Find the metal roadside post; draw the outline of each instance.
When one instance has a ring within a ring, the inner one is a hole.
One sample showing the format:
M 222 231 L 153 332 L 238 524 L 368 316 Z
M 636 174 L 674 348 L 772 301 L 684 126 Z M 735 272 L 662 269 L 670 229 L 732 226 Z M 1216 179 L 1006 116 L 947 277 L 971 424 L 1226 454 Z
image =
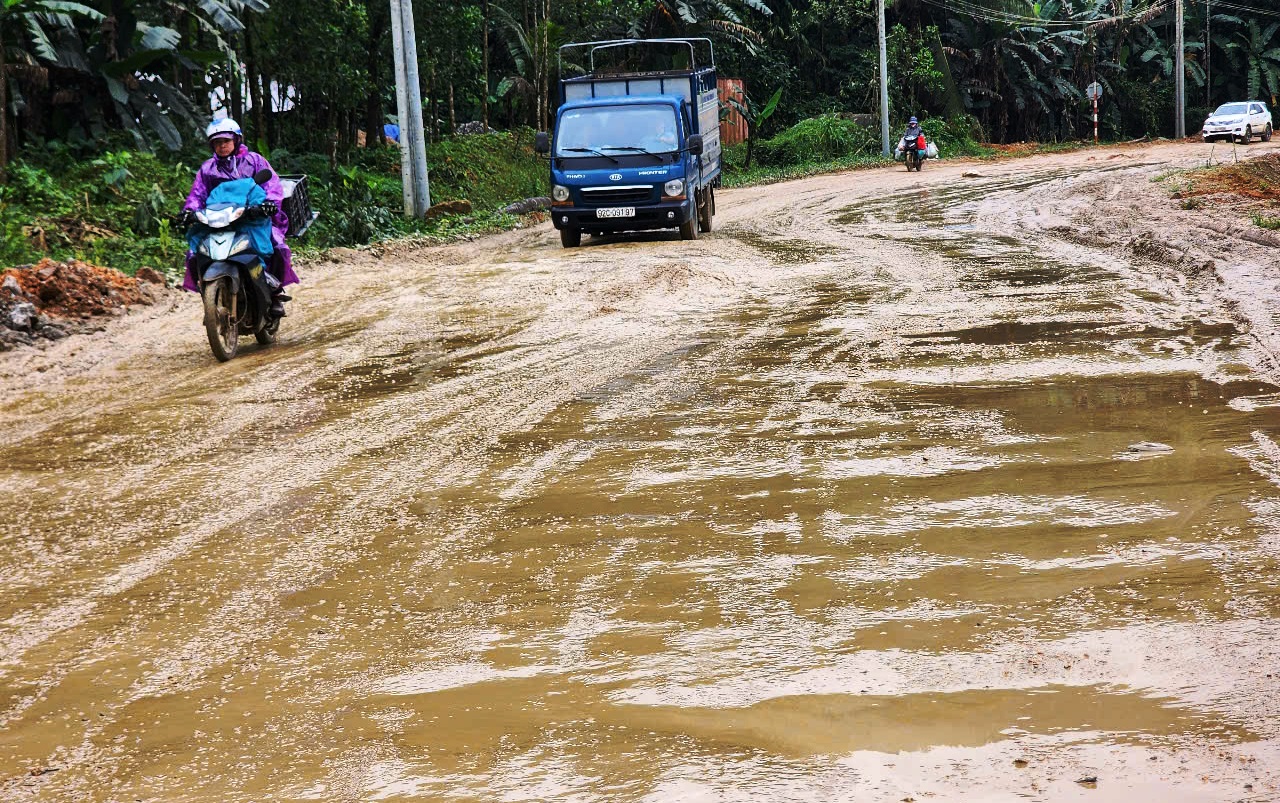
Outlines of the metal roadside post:
M 1093 125 L 1095 146 L 1099 141 L 1099 131 L 1098 102 L 1102 95 L 1103 91 L 1101 84 L 1095 81 L 1090 84 L 1086 89 L 1086 93 L 1092 103 Z

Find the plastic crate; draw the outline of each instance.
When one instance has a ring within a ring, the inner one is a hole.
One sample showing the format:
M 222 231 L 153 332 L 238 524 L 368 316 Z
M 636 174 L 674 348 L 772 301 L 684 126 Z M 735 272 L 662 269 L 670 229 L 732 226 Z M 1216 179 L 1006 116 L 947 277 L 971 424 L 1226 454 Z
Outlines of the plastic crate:
M 304 235 L 311 224 L 319 215 L 311 210 L 307 177 L 304 173 L 300 175 L 280 175 L 283 188 L 283 200 L 282 207 L 289 221 L 288 237 L 299 237 Z

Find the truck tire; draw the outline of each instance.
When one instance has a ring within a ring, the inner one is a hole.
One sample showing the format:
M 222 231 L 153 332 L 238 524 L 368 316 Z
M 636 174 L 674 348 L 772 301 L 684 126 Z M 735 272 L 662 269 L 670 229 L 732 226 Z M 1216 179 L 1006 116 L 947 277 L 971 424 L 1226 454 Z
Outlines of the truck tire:
M 698 227 L 701 233 L 711 233 L 713 226 L 713 210 L 712 189 L 708 187 L 699 193 L 701 202 L 697 207 Z
M 695 214 L 691 216 L 688 221 L 680 225 L 679 229 L 682 240 L 690 241 L 698 239 L 699 233 L 699 215 L 695 206 Z
M 581 230 L 568 228 L 567 227 L 560 230 L 560 235 L 562 247 L 567 248 L 575 248 L 581 245 Z

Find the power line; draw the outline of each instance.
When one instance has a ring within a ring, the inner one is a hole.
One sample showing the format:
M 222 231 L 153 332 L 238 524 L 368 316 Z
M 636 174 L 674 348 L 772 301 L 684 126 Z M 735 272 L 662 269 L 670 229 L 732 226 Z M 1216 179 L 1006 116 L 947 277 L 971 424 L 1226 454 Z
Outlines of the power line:
M 926 4 L 984 21 L 1037 27 L 1056 28 L 1067 28 L 1132 19 L 1148 13 L 1158 6 L 1163 5 L 1167 6 L 1168 0 L 1160 0 L 1142 8 L 1136 8 L 1122 14 L 1090 19 L 1079 18 L 1072 20 L 1056 20 L 1024 15 L 983 6 L 964 0 L 921 0 Z
M 1268 9 L 1260 9 L 1219 0 L 1209 0 L 1209 4 L 1222 8 L 1252 14 L 1265 16 L 1280 17 L 1280 11 Z
M 966 0 L 920 0 L 926 4 L 951 12 L 986 22 L 1046 28 L 1074 28 L 1134 19 L 1156 10 L 1163 11 L 1168 9 L 1171 0 L 1158 0 L 1146 6 L 1132 9 L 1122 14 L 1090 19 L 1083 18 L 1079 14 L 1075 20 L 1060 20 L 1046 19 L 988 7 Z M 1255 8 L 1223 0 L 1207 0 L 1207 4 L 1222 9 L 1263 16 L 1280 17 L 1280 11 Z

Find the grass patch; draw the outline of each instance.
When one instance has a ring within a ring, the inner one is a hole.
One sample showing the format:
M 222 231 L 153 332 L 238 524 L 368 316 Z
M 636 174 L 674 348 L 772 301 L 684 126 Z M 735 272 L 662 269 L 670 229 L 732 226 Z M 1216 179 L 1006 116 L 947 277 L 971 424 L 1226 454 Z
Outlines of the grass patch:
M 1272 217 L 1256 213 L 1251 216 L 1253 223 L 1263 229 L 1273 231 L 1280 230 L 1280 217 Z

